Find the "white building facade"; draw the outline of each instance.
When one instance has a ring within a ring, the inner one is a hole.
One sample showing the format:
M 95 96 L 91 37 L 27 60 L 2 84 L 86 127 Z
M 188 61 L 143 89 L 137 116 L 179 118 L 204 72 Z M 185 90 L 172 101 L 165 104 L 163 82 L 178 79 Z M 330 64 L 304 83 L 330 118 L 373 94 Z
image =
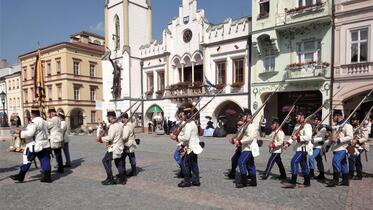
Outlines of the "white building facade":
M 163 32 L 162 41 L 154 41 L 140 48 L 140 55 L 143 62 L 143 88 L 146 99 L 144 103 L 144 115 L 145 123 L 152 120 L 156 113 L 151 112 L 156 107 L 165 118 L 175 117 L 179 106 L 192 106 L 202 97 L 201 102 L 196 106 L 197 110 L 206 104 L 216 92 L 221 92 L 206 108 L 202 110 L 199 117 L 202 127 L 205 127 L 207 121 L 206 117 L 210 115 L 215 123 L 223 114 L 229 122 L 237 120 L 237 115 L 242 112 L 242 109 L 248 107 L 249 101 L 248 93 L 249 89 L 249 38 L 249 33 L 251 29 L 251 20 L 247 16 L 236 20 L 228 19 L 223 24 L 211 24 L 206 20 L 204 10 L 197 10 L 197 0 L 182 0 L 179 10 L 179 16 L 173 19 Z M 218 87 L 209 90 L 204 86 L 205 78 Z M 235 123 L 228 123 L 233 128 L 227 128 L 229 132 L 234 129 Z
M 151 4 L 150 0 L 106 0 L 104 11 L 105 13 L 105 45 L 111 52 L 110 58 L 121 68 L 120 83 L 121 93 L 115 101 L 112 94 L 113 80 L 113 66 L 109 60 L 108 52 L 102 61 L 103 75 L 103 101 L 97 103 L 98 108 L 103 110 L 103 119 L 106 119 L 106 113 L 107 109 L 114 109 L 118 111 L 122 111 L 126 109 L 133 103 L 141 98 L 141 87 L 140 83 L 141 79 L 141 56 L 139 48 L 145 43 L 149 43 L 152 39 Z M 137 111 L 142 112 L 141 109 Z
M 111 93 L 113 84 L 113 67 L 106 54 L 103 61 L 103 82 L 104 100 L 101 106 L 105 120 L 106 109 L 124 110 L 140 99 L 144 99 L 143 108 L 137 112 L 144 120 L 144 125 L 153 120 L 154 115 L 160 115 L 164 118 L 176 117 L 178 106 L 191 106 L 201 98 L 201 102 L 196 108 L 200 108 L 211 99 L 216 92 L 222 90 L 206 109 L 201 112 L 199 117 L 203 128 L 207 121 L 206 116 L 211 116 L 216 123 L 220 116 L 225 115 L 230 120 L 236 121 L 238 115 L 245 108 L 249 106 L 249 60 L 250 56 L 249 49 L 249 35 L 251 28 L 251 18 L 245 17 L 236 20 L 228 19 L 221 24 L 211 24 L 206 20 L 204 10 L 197 10 L 197 0 L 182 0 L 179 9 L 179 16 L 174 18 L 163 32 L 161 41 L 152 40 L 151 2 L 143 0 L 130 1 L 120 0 L 111 0 L 106 2 L 105 11 L 105 32 L 106 44 L 111 52 L 111 58 L 122 68 L 121 75 L 121 99 L 114 100 Z M 217 84 L 217 88 L 208 89 L 203 85 L 206 77 L 212 84 Z M 235 124 L 231 122 L 232 130 Z

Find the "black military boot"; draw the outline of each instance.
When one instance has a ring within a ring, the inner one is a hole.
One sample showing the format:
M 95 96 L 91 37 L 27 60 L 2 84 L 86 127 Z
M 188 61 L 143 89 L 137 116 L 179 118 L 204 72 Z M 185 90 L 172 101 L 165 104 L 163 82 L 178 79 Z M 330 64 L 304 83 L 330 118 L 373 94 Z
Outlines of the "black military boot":
M 257 185 L 257 181 L 256 176 L 251 176 L 251 179 L 249 183 L 248 182 L 248 186 L 256 187 Z
M 107 174 L 107 179 L 101 182 L 103 186 L 104 185 L 112 185 L 116 184 L 114 178 L 112 174 Z
M 130 176 L 137 176 L 137 169 L 136 165 L 131 165 L 131 172 L 127 175 Z
M 320 172 L 318 176 L 314 177 L 314 179 L 319 180 L 325 180 L 325 176 L 324 172 Z
M 326 187 L 336 187 L 338 185 L 339 179 L 339 173 L 335 173 L 337 172 L 333 173 L 333 180 L 329 181 Z
M 349 174 L 342 174 L 342 182 L 338 185 L 343 186 L 349 186 Z
M 62 166 L 60 167 L 58 167 L 57 172 L 58 173 L 63 174 L 64 172 L 64 167 Z
M 284 186 L 282 188 L 288 189 L 292 189 L 296 187 L 297 175 L 293 175 L 293 173 L 290 181 L 291 182 L 285 183 L 284 182 Z
M 116 184 L 125 185 L 127 181 L 127 178 L 125 174 L 119 174 L 117 179 L 116 180 Z
M 349 179 L 353 179 L 354 175 L 354 171 L 349 171 L 349 174 L 348 172 Z
M 178 184 L 178 187 L 183 188 L 187 187 L 191 187 L 192 186 L 191 181 L 191 179 L 190 178 L 186 178 Z
M 310 173 L 309 174 L 310 178 L 314 178 L 315 177 L 314 170 L 315 169 L 310 169 Z
M 236 171 L 234 170 L 230 170 L 229 173 L 226 174 L 226 178 L 229 179 L 234 180 L 236 175 Z
M 44 172 L 42 174 L 42 179 L 41 177 L 40 182 L 49 183 L 53 182 L 52 181 L 51 176 L 51 172 L 49 171 Z
M 247 182 L 248 178 L 246 174 L 240 174 L 240 176 L 238 180 L 236 182 L 236 188 L 242 188 L 247 186 Z
M 311 183 L 310 182 L 310 176 L 309 175 L 305 175 L 304 178 L 304 183 L 301 185 L 299 185 L 300 188 L 309 187 L 310 187 Z
M 353 180 L 362 180 L 362 173 L 360 172 L 358 172 L 356 176 L 351 179 Z
M 18 174 L 10 176 L 11 179 L 16 181 L 23 182 L 25 177 L 25 175 L 26 173 L 21 170 L 20 171 Z

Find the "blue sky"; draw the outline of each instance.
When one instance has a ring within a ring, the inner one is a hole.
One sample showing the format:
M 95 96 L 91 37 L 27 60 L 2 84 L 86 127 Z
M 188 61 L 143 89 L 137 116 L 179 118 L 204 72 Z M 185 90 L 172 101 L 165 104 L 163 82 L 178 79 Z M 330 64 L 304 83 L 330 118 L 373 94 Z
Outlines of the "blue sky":
M 79 31 L 86 30 L 103 35 L 104 22 L 103 11 L 104 0 L 0 0 L 0 58 L 7 58 L 11 64 L 18 61 L 18 55 L 34 50 L 39 46 L 37 44 L 39 41 L 42 47 L 55 43 L 64 41 L 68 41 L 68 36 Z M 198 8 L 205 9 L 205 13 L 209 21 L 213 23 L 223 22 L 228 17 L 236 18 L 251 15 L 251 0 L 198 0 Z M 178 10 L 181 0 L 152 0 L 153 6 L 153 39 L 159 39 L 163 30 L 172 18 L 178 15 Z

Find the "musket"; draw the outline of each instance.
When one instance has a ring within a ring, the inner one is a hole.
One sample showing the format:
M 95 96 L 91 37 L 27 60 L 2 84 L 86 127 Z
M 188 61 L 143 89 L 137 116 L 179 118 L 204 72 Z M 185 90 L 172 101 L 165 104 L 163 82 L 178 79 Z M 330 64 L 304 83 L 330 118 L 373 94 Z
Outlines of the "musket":
M 299 96 L 293 104 L 292 107 L 289 112 L 285 118 L 282 122 L 280 126 L 278 128 L 273 136 L 271 144 L 273 144 L 277 135 L 282 128 L 285 124 L 288 119 L 289 119 L 291 114 L 294 110 L 296 106 L 296 103 L 300 100 L 301 96 Z M 273 149 L 272 146 L 269 150 L 270 153 Z
M 240 131 L 232 138 L 228 141 L 232 144 L 234 144 L 234 139 L 241 141 L 240 140 L 242 139 L 245 132 L 248 126 L 253 122 L 255 118 L 259 113 L 266 105 L 269 101 L 282 86 L 283 85 L 281 85 L 277 87 L 274 92 L 272 92 L 270 96 L 266 98 L 266 99 L 262 105 L 255 111 L 251 118 L 251 120 L 246 121 L 241 127 Z
M 141 102 L 131 114 L 128 119 L 128 121 L 122 126 L 126 126 L 130 119 L 132 119 L 132 118 L 136 113 L 136 111 L 140 108 L 141 104 Z
M 114 122 L 115 123 L 119 121 L 120 121 L 121 118 L 124 117 L 125 114 L 135 106 L 138 102 L 137 100 L 134 104 L 133 104 L 119 116 Z

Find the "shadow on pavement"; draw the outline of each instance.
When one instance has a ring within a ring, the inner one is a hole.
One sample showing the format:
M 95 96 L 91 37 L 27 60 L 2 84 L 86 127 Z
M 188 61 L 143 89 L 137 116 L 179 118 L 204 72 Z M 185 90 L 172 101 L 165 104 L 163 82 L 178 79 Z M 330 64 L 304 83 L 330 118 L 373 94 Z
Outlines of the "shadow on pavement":
M 0 168 L 0 173 L 11 172 L 11 171 L 15 171 L 20 167 L 17 165 L 15 166 L 14 166 L 6 168 Z

